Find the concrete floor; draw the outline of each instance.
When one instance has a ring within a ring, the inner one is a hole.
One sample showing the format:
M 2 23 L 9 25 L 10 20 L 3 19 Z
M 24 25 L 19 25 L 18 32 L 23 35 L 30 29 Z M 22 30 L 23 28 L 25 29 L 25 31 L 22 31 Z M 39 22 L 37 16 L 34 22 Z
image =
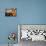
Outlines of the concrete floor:
M 8 46 L 8 44 L 0 44 L 0 46 Z M 14 45 L 15 46 L 18 46 L 18 44 L 17 44 Z M 12 46 L 13 45 L 9 45 Z
M 46 46 L 46 42 L 44 41 L 34 41 L 32 42 L 31 40 L 25 41 L 26 40 L 21 40 L 20 42 L 20 46 Z
M 25 41 L 27 40 L 21 40 L 19 44 L 15 44 L 14 46 L 46 46 L 46 42 L 44 41 L 34 41 L 32 42 L 31 40 Z M 9 46 L 6 44 L 0 44 L 0 46 Z M 10 44 L 10 46 L 11 46 L 11 45 Z

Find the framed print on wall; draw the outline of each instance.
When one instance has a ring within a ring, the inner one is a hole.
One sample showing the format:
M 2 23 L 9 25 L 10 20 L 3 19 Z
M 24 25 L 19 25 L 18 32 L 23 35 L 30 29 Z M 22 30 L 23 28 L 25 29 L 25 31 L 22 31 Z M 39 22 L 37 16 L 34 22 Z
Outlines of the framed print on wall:
M 6 8 L 5 11 L 5 16 L 16 16 L 16 8 Z
M 21 40 L 25 40 L 38 41 L 46 41 L 46 25 L 44 24 L 34 24 L 36 25 L 32 24 L 22 24 L 18 25 L 18 32 L 19 36 L 18 34 L 19 39 L 19 43 Z

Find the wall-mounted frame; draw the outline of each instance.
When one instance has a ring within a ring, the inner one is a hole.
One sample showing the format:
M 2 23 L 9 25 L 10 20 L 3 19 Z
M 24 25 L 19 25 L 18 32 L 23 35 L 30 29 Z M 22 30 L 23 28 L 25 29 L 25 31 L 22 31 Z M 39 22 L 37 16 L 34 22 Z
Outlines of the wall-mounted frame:
M 30 39 L 32 41 L 46 41 L 46 24 L 19 24 L 18 27 L 18 40 L 19 42 L 24 39 L 29 40 Z M 29 35 L 25 38 L 24 36 L 26 36 L 22 34 L 22 31 L 27 31 L 28 29 L 27 35 Z M 21 37 L 22 37 L 22 38 L 21 39 Z
M 16 16 L 16 8 L 6 8 L 5 11 L 5 16 Z

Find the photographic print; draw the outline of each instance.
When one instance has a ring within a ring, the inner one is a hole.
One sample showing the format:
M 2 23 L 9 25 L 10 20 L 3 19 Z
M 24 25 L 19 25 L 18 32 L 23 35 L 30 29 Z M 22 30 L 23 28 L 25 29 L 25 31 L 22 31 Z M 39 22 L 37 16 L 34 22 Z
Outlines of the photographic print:
M 20 31 L 20 41 L 25 39 L 25 40 L 38 41 L 46 41 L 46 25 L 25 25 L 27 24 L 23 25 L 19 26 L 21 25 L 18 26 L 22 29 L 18 31 Z
M 5 11 L 5 16 L 16 16 L 16 8 L 6 8 Z

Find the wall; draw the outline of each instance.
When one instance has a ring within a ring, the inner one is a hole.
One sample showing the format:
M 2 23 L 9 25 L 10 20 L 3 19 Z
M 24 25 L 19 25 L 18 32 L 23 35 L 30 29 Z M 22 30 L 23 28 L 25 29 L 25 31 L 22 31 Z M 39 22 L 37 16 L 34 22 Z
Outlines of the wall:
M 17 24 L 46 24 L 46 0 L 0 0 L 0 8 L 4 9 L 7 8 L 16 7 L 17 9 L 17 16 L 15 17 L 5 17 L 5 14 L 0 12 L 0 44 L 7 44 L 8 42 L 7 35 L 8 37 L 9 32 L 16 32 L 17 33 L 18 32 L 17 28 Z M 16 41 L 17 43 L 17 40 Z

